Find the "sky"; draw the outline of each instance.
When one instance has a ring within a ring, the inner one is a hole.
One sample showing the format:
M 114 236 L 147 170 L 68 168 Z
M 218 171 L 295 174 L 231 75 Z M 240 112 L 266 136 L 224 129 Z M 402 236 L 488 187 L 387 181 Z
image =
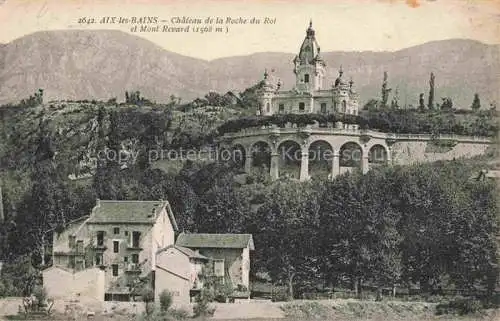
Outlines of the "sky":
M 257 52 L 285 52 L 296 53 L 311 19 L 322 51 L 394 51 L 430 41 L 457 38 L 475 39 L 488 44 L 500 44 L 500 0 L 287 0 L 210 0 L 200 1 L 162 0 L 0 0 L 0 43 L 6 43 L 33 32 L 44 30 L 79 29 L 113 29 L 131 33 L 149 40 L 170 51 L 193 57 L 210 60 L 222 57 L 251 54 Z M 137 17 L 157 17 L 158 21 L 146 25 L 153 28 L 183 28 L 190 26 L 189 32 L 155 31 L 132 32 L 132 23 L 98 23 L 104 17 L 128 18 Z M 205 20 L 210 17 L 215 21 L 216 17 L 222 18 L 222 32 L 215 32 L 215 23 L 206 25 Z M 176 18 L 201 19 L 201 24 L 175 24 Z M 212 32 L 201 33 L 192 27 L 212 26 Z M 246 20 L 245 24 L 227 23 L 228 17 L 236 23 L 239 17 Z M 79 23 L 79 18 L 94 19 L 95 23 Z M 259 19 L 261 24 L 250 24 L 251 18 Z M 266 16 L 271 23 L 264 24 Z

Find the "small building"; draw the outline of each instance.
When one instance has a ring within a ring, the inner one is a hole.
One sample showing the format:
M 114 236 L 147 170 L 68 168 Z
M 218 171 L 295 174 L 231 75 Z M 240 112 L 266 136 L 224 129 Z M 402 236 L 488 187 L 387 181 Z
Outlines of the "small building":
M 148 285 L 154 288 L 154 283 L 156 264 L 156 254 L 158 250 L 174 244 L 175 232 L 178 228 L 168 201 L 110 201 L 98 200 L 90 216 L 84 217 L 72 222 L 62 231 L 54 235 L 53 242 L 53 266 L 43 271 L 44 285 L 48 290 L 50 296 L 54 292 L 59 296 L 77 296 L 91 293 L 97 300 L 107 300 L 128 301 L 135 295 L 140 287 Z M 81 284 L 86 282 L 97 288 L 93 289 L 86 287 L 83 294 Z M 71 279 L 71 275 L 79 280 Z M 64 283 L 64 291 L 60 288 Z M 96 269 L 103 272 L 98 273 Z
M 198 252 L 181 246 L 175 245 L 160 250 L 157 255 L 156 265 L 155 294 L 155 300 L 158 300 L 160 295 L 163 291 L 167 291 L 172 294 L 173 306 L 179 307 L 186 306 L 190 303 L 190 299 L 193 295 L 201 290 L 203 286 L 203 280 L 201 277 L 204 268 L 210 259 L 202 255 Z
M 254 250 L 254 244 L 252 234 L 196 234 L 182 233 L 177 237 L 176 245 L 193 250 L 202 255 L 211 259 L 212 268 L 215 275 L 222 278 L 224 283 L 229 283 L 235 289 L 242 292 L 248 292 L 250 284 L 249 280 L 250 268 L 250 252 Z

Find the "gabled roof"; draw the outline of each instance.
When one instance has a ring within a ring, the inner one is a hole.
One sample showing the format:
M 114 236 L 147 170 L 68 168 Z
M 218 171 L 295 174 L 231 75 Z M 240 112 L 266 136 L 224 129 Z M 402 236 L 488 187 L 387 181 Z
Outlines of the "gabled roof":
M 140 223 L 153 224 L 155 221 L 157 216 L 164 208 L 167 212 L 175 231 L 178 229 L 176 221 L 169 204 L 168 201 L 128 201 L 106 200 L 98 200 L 96 205 L 93 210 L 88 223 Z
M 205 256 L 204 256 L 199 253 L 188 248 L 176 245 L 171 245 L 167 247 L 159 250 L 158 249 L 157 254 L 158 254 L 171 248 L 175 248 L 176 249 L 182 253 L 190 258 L 201 259 L 205 260 L 209 260 L 209 258 Z
M 211 234 L 185 233 L 181 233 L 178 237 L 176 245 L 189 248 L 227 248 L 240 249 L 245 248 L 248 246 L 250 250 L 254 250 L 253 238 L 251 234 Z

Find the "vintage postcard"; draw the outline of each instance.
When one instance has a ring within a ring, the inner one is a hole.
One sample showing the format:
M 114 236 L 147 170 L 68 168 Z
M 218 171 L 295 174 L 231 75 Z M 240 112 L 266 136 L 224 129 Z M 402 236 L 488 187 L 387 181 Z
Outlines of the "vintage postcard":
M 500 169 L 498 143 L 500 88 L 500 0 L 377 0 L 249 1 L 113 0 L 0 0 L 0 320 L 333 320 L 500 320 L 500 246 L 498 184 Z

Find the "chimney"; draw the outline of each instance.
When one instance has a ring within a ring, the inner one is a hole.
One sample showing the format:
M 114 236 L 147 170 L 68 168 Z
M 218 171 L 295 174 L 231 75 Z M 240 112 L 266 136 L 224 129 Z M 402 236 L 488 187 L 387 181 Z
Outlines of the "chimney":
M 4 216 L 3 201 L 2 187 L 0 185 L 0 223 L 3 223 L 5 218 Z

